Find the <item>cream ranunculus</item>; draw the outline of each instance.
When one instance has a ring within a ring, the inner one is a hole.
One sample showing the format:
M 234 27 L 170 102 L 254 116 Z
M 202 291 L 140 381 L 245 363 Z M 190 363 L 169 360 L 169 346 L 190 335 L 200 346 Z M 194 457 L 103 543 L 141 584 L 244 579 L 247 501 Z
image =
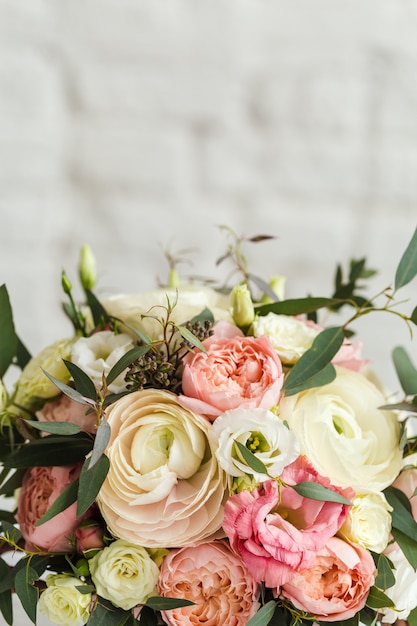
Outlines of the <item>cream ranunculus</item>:
M 342 368 L 336 367 L 337 377 L 330 383 L 321 387 L 313 388 L 292 396 L 284 397 L 280 404 L 280 416 L 296 434 L 300 443 L 301 452 L 307 456 L 320 474 L 328 476 L 335 485 L 344 487 L 351 486 L 356 492 L 367 491 L 381 491 L 393 482 L 401 468 L 401 455 L 399 443 L 400 427 L 396 414 L 391 411 L 378 409 L 387 402 L 381 392 L 362 374 Z
M 46 616 L 50 621 L 61 626 L 83 626 L 88 621 L 90 614 L 90 605 L 92 601 L 91 593 L 81 593 L 77 588 L 84 584 L 77 578 L 62 574 L 53 575 L 51 574 L 46 577 L 47 588 L 41 593 L 38 605 L 40 612 Z
M 115 334 L 111 331 L 99 331 L 88 337 L 81 337 L 74 342 L 71 352 L 71 361 L 85 372 L 93 381 L 99 387 L 101 387 L 103 374 L 107 375 L 111 369 L 119 360 L 124 354 L 134 347 L 131 337 L 125 333 Z M 109 390 L 113 393 L 117 393 L 125 389 L 124 374 L 122 372 L 109 386 Z
M 354 497 L 352 505 L 349 510 L 348 516 L 339 532 L 348 540 L 358 544 L 366 549 L 380 554 L 386 547 L 390 538 L 391 526 L 391 517 L 390 512 L 392 508 L 388 503 L 383 493 L 379 492 L 358 494 Z
M 193 318 L 207 308 L 211 311 L 216 321 L 221 320 L 233 322 L 230 311 L 230 301 L 229 296 L 220 293 L 210 288 L 186 286 L 177 288 L 178 290 L 172 288 L 160 289 L 139 294 L 123 295 L 114 296 L 102 301 L 102 303 L 108 314 L 122 320 L 128 324 L 143 331 L 153 338 L 160 336 L 162 327 L 151 316 L 164 317 L 168 298 L 171 304 L 176 302 L 171 318 L 175 323 L 181 324 Z
M 217 533 L 221 527 L 226 487 L 226 477 L 219 466 L 208 435 L 211 424 L 179 405 L 175 394 L 165 391 L 149 389 L 128 394 L 110 406 L 107 416 L 111 431 L 111 437 L 106 452 L 110 462 L 110 469 L 97 499 L 103 516 L 110 530 L 115 536 L 145 547 L 178 547 L 206 539 Z
M 117 607 L 128 610 L 139 604 L 143 604 L 152 595 L 156 595 L 156 587 L 159 576 L 159 569 L 145 548 L 120 539 L 115 541 L 92 557 L 89 562 L 90 573 L 98 595 L 110 601 Z
M 279 315 L 271 312 L 264 316 L 260 316 L 256 317 L 253 323 L 253 332 L 255 337 L 266 336 L 270 339 L 282 362 L 286 364 L 294 364 L 312 344 L 319 331 L 318 329 L 308 324 L 304 321 L 291 316 L 283 315 Z
M 285 466 L 293 462 L 299 454 L 299 446 L 296 436 L 282 422 L 275 414 L 270 411 L 259 408 L 245 410 L 239 408 L 222 413 L 214 422 L 211 435 L 217 447 L 216 454 L 222 468 L 230 475 L 236 477 L 248 474 L 253 475 L 255 480 L 262 482 L 272 477 L 278 477 L 281 473 Z M 268 475 L 263 473 L 257 473 L 247 465 L 237 447 L 236 440 L 245 446 L 261 460 L 268 470 Z
M 17 382 L 15 394 L 13 398 L 13 402 L 16 406 L 20 406 L 31 411 L 37 410 L 43 405 L 44 401 L 52 398 L 58 396 L 60 392 L 56 385 L 44 374 L 44 371 L 51 375 L 55 378 L 65 383 L 69 382 L 70 378 L 70 374 L 62 359 L 68 360 L 70 356 L 72 339 L 62 339 L 49 346 L 43 350 L 36 356 L 31 359 L 24 368 Z

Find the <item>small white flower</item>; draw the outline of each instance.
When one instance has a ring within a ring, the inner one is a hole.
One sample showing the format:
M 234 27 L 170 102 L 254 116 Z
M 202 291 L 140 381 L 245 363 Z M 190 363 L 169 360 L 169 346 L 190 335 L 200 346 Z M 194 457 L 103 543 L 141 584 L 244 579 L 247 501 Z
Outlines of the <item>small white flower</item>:
M 390 538 L 391 526 L 391 517 L 390 512 L 392 508 L 388 503 L 383 493 L 378 492 L 360 493 L 354 497 L 352 505 L 349 509 L 349 514 L 341 529 L 341 534 L 349 540 L 360 545 L 366 549 L 380 554 L 386 547 Z
M 98 387 L 101 387 L 103 372 L 106 376 L 111 369 L 127 351 L 134 347 L 131 337 L 125 333 L 115 334 L 111 331 L 101 331 L 95 333 L 89 337 L 81 337 L 72 345 L 71 356 L 71 361 L 86 373 Z M 113 393 L 117 393 L 125 389 L 124 374 L 122 372 L 109 386 L 109 390 Z
M 305 322 L 294 317 L 285 315 L 279 315 L 271 312 L 264 316 L 260 316 L 256 317 L 253 323 L 253 331 L 255 337 L 266 336 L 270 339 L 282 362 L 286 364 L 294 364 L 312 344 L 319 331 Z
M 78 579 L 74 577 L 62 574 L 56 575 L 48 575 L 46 579 L 47 587 L 41 594 L 38 605 L 40 612 L 46 616 L 49 620 L 61 626 L 82 626 L 88 621 L 90 614 L 89 608 L 92 600 L 91 593 L 82 593 L 75 587 L 82 586 L 82 582 Z
M 275 414 L 270 411 L 259 408 L 248 410 L 238 408 L 223 413 L 214 421 L 211 435 L 217 446 L 216 455 L 220 465 L 229 475 L 236 477 L 251 473 L 257 481 L 264 481 L 271 477 L 276 477 L 280 475 L 285 467 L 296 459 L 299 454 L 299 445 L 296 437 L 281 421 Z M 246 464 L 240 453 L 236 444 L 237 441 L 245 446 L 261 460 L 268 470 L 268 474 L 256 472 Z

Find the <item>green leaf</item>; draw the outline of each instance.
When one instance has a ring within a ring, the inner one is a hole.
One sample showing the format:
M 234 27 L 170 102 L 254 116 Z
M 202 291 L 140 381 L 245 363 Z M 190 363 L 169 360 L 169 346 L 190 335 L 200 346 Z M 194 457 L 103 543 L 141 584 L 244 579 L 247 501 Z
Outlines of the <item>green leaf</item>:
M 268 471 L 266 467 L 262 461 L 244 445 L 240 441 L 235 440 L 234 442 L 238 449 L 244 461 L 248 466 L 251 469 L 255 472 L 260 474 L 264 474 L 268 475 Z
M 99 600 L 87 623 L 88 626 L 126 626 L 131 623 L 132 616 L 130 611 L 126 611 L 122 609 L 111 606 L 107 606 L 105 601 L 100 597 Z
M 190 343 L 201 350 L 202 352 L 206 352 L 206 349 L 200 340 L 190 331 L 185 327 L 180 325 L 175 327 L 177 328 L 183 338 Z
M 291 370 L 286 379 L 283 386 L 286 395 L 291 395 L 302 389 L 312 387 L 311 378 L 316 384 L 318 375 L 321 371 L 324 376 L 318 378 L 319 382 L 323 377 L 324 385 L 333 374 L 333 370 L 329 366 L 332 359 L 338 351 L 343 343 L 344 337 L 343 331 L 341 327 L 335 327 L 326 329 L 319 333 L 314 340 L 312 345 L 301 357 Z
M 3 465 L 8 468 L 26 468 L 34 466 L 40 467 L 47 466 L 55 466 L 70 465 L 84 460 L 86 456 L 92 449 L 93 439 L 85 433 L 81 433 L 77 435 L 67 436 L 59 436 L 51 435 L 26 444 L 4 459 Z
M 99 461 L 107 447 L 111 434 L 111 428 L 109 424 L 106 420 L 102 420 L 99 425 L 96 435 L 93 448 L 91 457 L 89 460 L 89 470 Z
M 25 420 L 25 422 L 36 429 L 53 434 L 66 435 L 73 435 L 82 431 L 79 425 L 68 422 L 41 422 L 34 420 Z
M 95 403 L 90 399 L 92 398 L 87 398 L 77 391 L 68 385 L 57 379 L 46 371 L 42 369 L 43 373 L 56 385 L 58 389 L 73 400 L 81 404 L 90 406 L 94 406 Z
M 83 370 L 76 365 L 69 361 L 64 359 L 64 362 L 74 381 L 75 388 L 83 397 L 91 399 L 95 401 L 97 400 L 97 391 L 93 381 L 90 378 Z
M 414 366 L 409 356 L 403 347 L 396 347 L 393 351 L 393 360 L 396 372 L 402 388 L 406 395 L 412 395 L 417 394 L 417 370 Z
M 399 490 L 393 487 L 389 487 L 383 491 L 389 504 L 393 507 L 393 511 L 391 512 L 392 524 L 392 528 L 400 531 L 410 538 L 415 542 L 417 542 L 417 523 L 414 519 L 408 507 L 409 506 L 408 499 L 406 503 L 402 500 L 407 497 Z
M 194 323 L 200 322 L 200 324 L 204 324 L 204 322 L 208 321 L 214 324 L 215 320 L 215 319 L 211 310 L 206 307 L 201 311 L 202 312 L 195 316 L 190 320 L 188 321 L 192 324 L 196 324 Z
M 388 589 L 395 584 L 395 579 L 390 562 L 386 556 L 382 554 L 380 554 L 377 561 L 377 575 L 375 581 L 375 586 L 383 590 Z
M 49 507 L 45 514 L 40 518 L 36 524 L 36 526 L 40 526 L 54 517 L 58 514 L 65 510 L 74 503 L 77 499 L 78 487 L 79 481 L 77 479 L 66 488 L 56 499 Z
M 151 609 L 145 605 L 144 605 L 141 611 L 137 622 L 135 622 L 136 626 L 138 624 L 141 626 L 159 626 L 158 618 L 156 613 Z
M 154 610 L 160 611 L 163 610 L 168 610 L 187 606 L 191 606 L 195 604 L 194 602 L 185 599 L 166 597 L 157 596 L 153 596 L 148 598 L 145 605 Z
M 416 326 L 417 324 L 417 305 L 413 310 L 412 314 L 411 315 L 410 319 Z
M 6 623 L 10 626 L 12 626 L 13 622 L 13 613 L 12 594 L 11 590 L 6 590 L 0 594 L 0 611 L 3 616 Z
M 293 395 L 310 388 L 319 387 L 328 384 L 333 381 L 336 377 L 336 370 L 334 366 L 330 363 L 320 371 L 301 382 L 299 385 L 291 384 L 291 379 L 290 381 L 285 387 L 285 392 L 287 396 Z
M 417 569 L 417 545 L 416 541 L 412 539 L 402 532 L 396 528 L 392 528 L 392 534 L 395 540 L 398 544 L 407 560 L 414 569 Z
M 276 602 L 272 600 L 261 607 L 253 617 L 247 622 L 247 626 L 267 626 L 271 620 L 274 614 L 276 606 Z
M 320 484 L 307 481 L 305 481 L 291 487 L 301 496 L 316 500 L 323 501 L 335 502 L 350 505 L 353 503 L 339 493 Z
M 344 303 L 346 301 L 340 299 L 319 297 L 306 297 L 308 298 L 291 299 L 270 303 L 265 305 L 257 306 L 255 309 L 257 315 L 266 315 L 271 312 L 278 314 L 290 315 L 292 316 L 316 311 L 322 308 L 329 308 L 336 305 Z
M 106 378 L 107 385 L 109 385 L 136 360 L 148 352 L 150 348 L 150 345 L 144 345 L 135 347 L 130 350 L 122 356 L 120 360 L 112 367 L 108 374 Z
M 0 379 L 2 379 L 13 360 L 16 354 L 18 343 L 18 339 L 15 330 L 12 309 L 10 303 L 9 296 L 5 285 L 3 284 L 0 288 L 0 347 Z
M 108 457 L 103 454 L 97 462 L 90 468 L 88 467 L 90 459 L 85 460 L 79 479 L 77 510 L 77 515 L 78 517 L 83 515 L 93 503 L 107 475 L 110 463 Z
M 91 311 L 93 318 L 95 326 L 98 327 L 104 323 L 108 323 L 110 319 L 105 309 L 91 290 L 85 289 L 85 293 L 88 305 Z
M 32 622 L 36 625 L 36 616 L 38 596 L 38 590 L 32 585 L 38 578 L 38 573 L 28 564 L 26 567 L 19 570 L 15 577 L 15 589 L 23 608 Z
M 406 249 L 401 258 L 395 274 L 395 290 L 397 290 L 410 282 L 414 278 L 417 273 L 417 227 Z
M 387 608 L 394 608 L 394 603 L 384 592 L 373 586 L 370 590 L 366 603 L 367 606 L 374 609 Z
M 7 535 L 10 540 L 17 544 L 18 544 L 22 537 L 22 535 L 19 529 L 15 527 L 12 523 L 10 523 L 3 519 L 2 521 L 1 519 L 1 526 L 3 531 L 5 535 Z
M 31 355 L 25 346 L 22 342 L 18 336 L 17 340 L 16 361 L 16 362 L 18 366 L 22 369 L 24 368 L 31 358 Z
M 407 620 L 408 626 L 417 626 L 417 607 L 415 607 L 409 614 L 407 618 Z

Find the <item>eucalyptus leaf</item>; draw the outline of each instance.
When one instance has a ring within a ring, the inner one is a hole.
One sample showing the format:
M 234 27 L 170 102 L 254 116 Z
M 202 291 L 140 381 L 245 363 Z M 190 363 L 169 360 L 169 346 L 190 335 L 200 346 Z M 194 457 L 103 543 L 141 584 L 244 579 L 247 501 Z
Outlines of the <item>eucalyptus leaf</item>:
M 16 593 L 21 603 L 23 608 L 31 621 L 36 625 L 36 617 L 38 597 L 38 590 L 32 585 L 38 578 L 38 574 L 29 564 L 20 570 L 15 577 L 15 587 Z
M 320 371 L 305 379 L 299 384 L 292 384 L 291 378 L 285 387 L 285 392 L 287 396 L 294 395 L 308 389 L 325 385 L 331 383 L 336 377 L 336 369 L 330 362 Z
M 336 298 L 314 297 L 306 297 L 308 298 L 291 299 L 270 303 L 255 307 L 256 314 L 261 316 L 266 315 L 271 312 L 278 314 L 291 315 L 291 316 L 314 312 L 322 308 L 328 308 L 345 303 L 345 301 Z
M 271 600 L 261 607 L 253 617 L 247 622 L 247 626 L 267 626 L 270 622 L 273 617 L 275 611 L 276 605 L 275 601 Z
M 146 604 L 151 609 L 159 611 L 164 610 L 169 610 L 194 605 L 195 603 L 186 599 L 167 597 L 156 596 L 152 596 L 147 599 Z
M 417 305 L 413 310 L 412 314 L 411 315 L 410 319 L 416 326 L 417 324 Z
M 73 400 L 81 404 L 90 406 L 94 406 L 95 402 L 91 398 L 83 396 L 82 394 L 68 385 L 57 379 L 46 371 L 42 369 L 43 373 L 56 385 L 58 389 Z
M 120 358 L 117 362 L 111 369 L 106 378 L 106 382 L 108 386 L 135 361 L 140 357 L 147 353 L 150 349 L 150 345 L 146 344 L 131 349 Z
M 402 500 L 404 498 L 404 494 L 399 490 L 393 487 L 389 487 L 383 491 L 387 500 L 393 509 L 391 513 L 392 523 L 392 528 L 400 531 L 410 538 L 415 542 L 417 542 L 417 523 L 414 519 L 411 512 Z
M 295 393 L 294 389 L 307 388 L 312 386 L 311 381 L 312 377 L 314 383 L 318 380 L 314 378 L 319 372 L 323 372 L 323 378 L 325 382 L 320 384 L 326 384 L 333 375 L 333 370 L 328 367 L 332 359 L 338 351 L 343 343 L 344 337 L 343 329 L 340 327 L 332 327 L 324 330 L 317 335 L 313 342 L 312 346 L 301 356 L 288 375 L 283 385 L 283 389 L 288 396 Z M 320 375 L 317 379 L 321 381 Z
M 102 420 L 99 425 L 96 435 L 93 448 L 91 457 L 89 460 L 88 468 L 90 469 L 99 461 L 107 447 L 111 434 L 111 428 L 109 424 L 106 420 Z
M 86 295 L 87 303 L 91 311 L 93 318 L 95 326 L 98 327 L 104 323 L 107 323 L 111 320 L 105 309 L 97 298 L 91 290 L 85 289 L 84 291 Z
M 396 347 L 393 351 L 393 360 L 396 372 L 402 388 L 406 395 L 412 395 L 417 394 L 417 370 L 414 366 L 406 350 L 402 347 Z
M 392 567 L 388 558 L 384 554 L 380 554 L 378 558 L 377 565 L 377 575 L 375 579 L 375 584 L 378 588 L 383 590 L 388 589 L 395 584 L 395 577 L 392 570 Z
M 395 274 L 395 290 L 397 290 L 410 282 L 414 278 L 417 273 L 417 227 L 408 245 L 401 258 Z
M 83 397 L 91 399 L 95 401 L 97 400 L 97 390 L 94 383 L 86 373 L 80 368 L 75 364 L 69 361 L 64 359 L 64 362 L 74 381 L 75 388 Z
M 131 623 L 131 612 L 115 607 L 107 607 L 100 597 L 99 600 L 89 618 L 87 624 L 89 626 L 126 626 Z
M 366 603 L 367 606 L 374 609 L 387 608 L 394 608 L 394 603 L 384 592 L 377 588 L 378 587 L 373 586 L 370 590 Z
M 417 607 L 415 607 L 409 614 L 407 618 L 407 622 L 408 626 L 417 626 Z
M 213 314 L 209 308 L 205 307 L 200 313 L 196 315 L 188 321 L 192 324 L 199 322 L 200 324 L 204 324 L 204 322 L 208 321 L 214 324 L 215 320 L 215 319 Z
M 25 367 L 31 358 L 31 355 L 25 346 L 22 342 L 18 336 L 17 340 L 16 359 L 16 364 L 22 369 Z
M 90 469 L 89 464 L 90 459 L 85 460 L 79 479 L 78 497 L 77 504 L 77 516 L 79 517 L 83 515 L 93 503 L 107 475 L 110 463 L 108 457 L 104 453 Z
M 190 331 L 185 327 L 180 325 L 175 327 L 177 328 L 177 329 L 181 335 L 185 340 L 201 350 L 202 352 L 206 352 L 206 349 L 200 340 Z
M 4 533 L 9 539 L 11 541 L 17 544 L 18 544 L 22 537 L 22 535 L 19 529 L 17 528 L 11 523 L 3 519 L 1 521 L 1 527 Z
M 73 435 L 82 431 L 79 425 L 68 422 L 41 422 L 34 420 L 25 420 L 25 423 L 40 431 L 47 432 L 51 434 L 68 435 Z
M 17 351 L 18 343 L 18 339 L 15 330 L 12 310 L 7 289 L 4 284 L 0 286 L 0 378 L 1 380 L 12 363 Z
M 417 545 L 416 541 L 412 539 L 402 532 L 396 528 L 392 528 L 391 532 L 395 541 L 397 542 L 407 560 L 410 564 L 416 571 L 417 568 Z
M 10 589 L 0 593 L 0 611 L 6 623 L 10 626 L 12 626 L 13 622 L 13 614 L 12 593 Z
M 36 524 L 36 526 L 40 526 L 54 517 L 58 514 L 65 510 L 74 503 L 77 499 L 78 487 L 79 481 L 77 479 L 68 486 L 56 499 L 49 507 L 45 514 L 40 518 Z
M 378 407 L 382 410 L 390 410 L 407 411 L 411 413 L 417 413 L 417 404 L 413 403 L 403 402 L 399 402 L 401 403 L 397 403 L 385 405 Z
M 36 466 L 55 466 L 70 465 L 84 460 L 87 454 L 91 451 L 93 443 L 92 437 L 84 433 L 79 433 L 81 434 L 68 436 L 60 436 L 50 435 L 35 441 L 30 442 L 21 447 L 3 460 L 3 466 L 10 468 L 26 468 Z
M 251 469 L 255 472 L 260 474 L 264 474 L 268 475 L 268 471 L 266 467 L 262 461 L 243 444 L 236 439 L 234 442 L 238 449 L 245 462 L 248 466 Z
M 335 502 L 348 505 L 352 505 L 352 502 L 339 493 L 320 484 L 308 481 L 304 481 L 292 486 L 293 489 L 301 496 L 316 500 L 323 501 Z

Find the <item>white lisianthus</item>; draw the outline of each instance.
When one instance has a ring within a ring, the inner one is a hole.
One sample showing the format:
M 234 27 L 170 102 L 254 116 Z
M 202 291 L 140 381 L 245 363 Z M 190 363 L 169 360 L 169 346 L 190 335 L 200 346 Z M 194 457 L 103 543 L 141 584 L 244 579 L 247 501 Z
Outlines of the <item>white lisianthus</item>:
M 417 574 L 403 554 L 402 550 L 398 548 L 388 550 L 386 554 L 394 566 L 395 584 L 387 590 L 387 593 L 395 605 L 395 610 L 387 608 L 380 609 L 383 616 L 382 623 L 394 624 L 398 620 L 407 620 L 410 613 L 416 606 L 417 590 Z
M 255 480 L 262 482 L 272 477 L 278 477 L 286 465 L 294 461 L 299 455 L 299 445 L 295 434 L 288 429 L 274 413 L 264 409 L 258 408 L 246 410 L 238 408 L 223 413 L 214 421 L 211 436 L 217 447 L 216 454 L 220 465 L 225 472 L 234 477 L 244 476 L 246 474 L 253 475 Z M 237 441 L 246 447 L 259 458 L 268 470 L 268 474 L 255 472 L 244 460 L 236 445 Z
M 51 574 L 46 577 L 47 588 L 41 593 L 38 604 L 40 612 L 46 616 L 50 621 L 61 626 L 83 626 L 88 621 L 90 614 L 90 607 L 92 600 L 91 593 L 82 593 L 75 587 L 79 587 L 83 584 L 78 578 L 62 574 L 53 575 Z
M 311 346 L 319 331 L 305 322 L 292 316 L 280 315 L 271 312 L 266 315 L 256 317 L 253 323 L 253 332 L 255 337 L 266 336 L 270 339 L 282 362 L 286 364 L 294 364 Z
M 390 538 L 391 526 L 391 514 L 392 508 L 388 503 L 383 493 L 379 492 L 371 493 L 359 493 L 353 498 L 352 505 L 349 509 L 349 514 L 339 532 L 347 539 L 362 546 L 366 549 L 380 554 L 387 546 Z
M 71 361 L 85 372 L 93 381 L 99 387 L 101 387 L 103 374 L 107 375 L 111 369 L 120 359 L 127 352 L 134 347 L 131 337 L 125 333 L 115 334 L 111 331 L 99 331 L 88 337 L 81 337 L 74 342 L 71 351 Z M 109 390 L 113 393 L 117 393 L 125 389 L 124 374 L 122 372 L 109 386 Z
M 12 401 L 18 406 L 31 410 L 37 410 L 47 400 L 57 396 L 60 392 L 58 388 L 43 372 L 46 372 L 58 380 L 68 384 L 70 378 L 70 374 L 62 359 L 68 360 L 70 356 L 72 339 L 61 339 L 44 349 L 37 355 L 29 360 L 27 364 L 24 368 L 17 382 L 15 394 Z
M 399 445 L 400 425 L 396 414 L 392 411 L 378 409 L 386 403 L 384 396 L 364 375 L 341 367 L 336 367 L 337 377 L 329 384 L 306 390 L 294 395 L 284 397 L 280 403 L 280 416 L 297 436 L 300 443 L 301 453 L 306 455 L 319 473 L 330 478 L 333 484 L 342 487 L 352 487 L 357 493 L 369 491 L 382 491 L 393 482 L 401 469 L 402 457 Z
M 159 576 L 159 569 L 145 548 L 130 543 L 124 540 L 118 539 L 92 557 L 89 562 L 90 574 L 97 591 L 98 595 L 110 601 L 117 607 L 128 610 L 139 604 L 143 604 L 152 594 L 156 594 L 156 587 Z

